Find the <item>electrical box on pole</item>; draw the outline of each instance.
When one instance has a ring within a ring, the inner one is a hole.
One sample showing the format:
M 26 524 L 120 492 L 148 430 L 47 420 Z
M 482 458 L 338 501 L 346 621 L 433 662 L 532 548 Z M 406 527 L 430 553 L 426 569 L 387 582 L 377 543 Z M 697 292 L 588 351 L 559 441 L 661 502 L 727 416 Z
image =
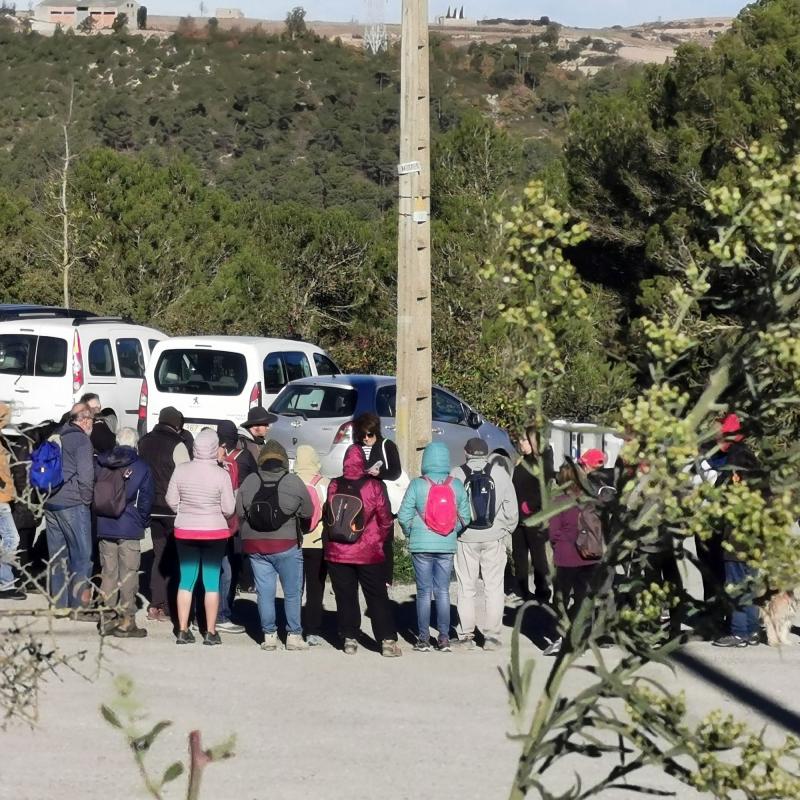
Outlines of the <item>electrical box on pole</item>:
M 430 137 L 428 0 L 403 0 L 401 43 L 401 106 L 399 178 L 397 372 L 396 425 L 397 443 L 403 465 L 410 476 L 418 475 L 422 450 L 431 438 L 431 302 L 430 219 Z

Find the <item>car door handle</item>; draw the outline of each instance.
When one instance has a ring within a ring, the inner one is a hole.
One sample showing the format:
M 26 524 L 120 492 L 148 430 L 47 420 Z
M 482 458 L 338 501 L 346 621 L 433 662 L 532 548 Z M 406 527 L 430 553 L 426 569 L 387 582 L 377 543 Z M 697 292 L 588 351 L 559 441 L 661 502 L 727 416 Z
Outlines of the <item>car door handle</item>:
M 14 389 L 15 393 L 29 393 L 30 391 L 31 390 L 23 389 L 16 388 Z
M 439 435 L 443 434 L 443 429 L 439 428 L 433 428 L 431 429 L 433 434 L 439 434 Z
M 384 428 L 386 431 L 390 431 L 395 432 L 396 430 L 396 426 L 392 425 L 385 425 Z

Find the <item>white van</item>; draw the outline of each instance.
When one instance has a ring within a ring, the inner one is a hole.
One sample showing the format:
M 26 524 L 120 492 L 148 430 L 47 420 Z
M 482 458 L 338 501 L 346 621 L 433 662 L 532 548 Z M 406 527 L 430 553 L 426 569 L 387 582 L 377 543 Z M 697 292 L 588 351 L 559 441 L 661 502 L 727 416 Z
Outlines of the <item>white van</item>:
M 267 408 L 287 383 L 302 377 L 340 374 L 340 369 L 320 347 L 302 341 L 246 336 L 197 336 L 168 338 L 155 346 L 142 388 L 139 410 L 139 433 L 143 434 L 153 429 L 163 408 L 172 405 L 184 415 L 186 429 L 194 435 L 207 426 L 215 427 L 219 421 L 228 420 L 238 424 L 244 421 L 250 408 L 261 405 Z
M 37 424 L 47 420 L 59 420 L 84 393 L 91 392 L 99 395 L 103 408 L 113 412 L 121 426 L 135 426 L 138 418 L 138 404 L 142 379 L 152 349 L 166 335 L 156 329 L 129 323 L 118 317 L 101 317 L 90 313 L 68 309 L 30 306 L 0 305 L 0 399 L 12 405 L 12 424 Z

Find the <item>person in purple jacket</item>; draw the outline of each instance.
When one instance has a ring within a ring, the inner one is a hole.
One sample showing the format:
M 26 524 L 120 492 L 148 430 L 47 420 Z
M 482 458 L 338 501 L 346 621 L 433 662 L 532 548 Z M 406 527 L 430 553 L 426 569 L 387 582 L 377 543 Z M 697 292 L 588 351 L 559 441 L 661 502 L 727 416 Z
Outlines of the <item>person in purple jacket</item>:
M 574 503 L 549 521 L 549 539 L 553 549 L 553 560 L 555 568 L 555 576 L 554 585 L 556 609 L 565 612 L 572 619 L 589 591 L 600 559 L 586 559 L 579 552 L 576 544 L 579 531 L 579 523 L 581 508 L 579 501 L 582 491 L 576 479 L 575 466 L 566 463 L 560 468 L 557 478 L 558 485 L 563 488 L 564 493 L 553 500 L 554 505 L 561 505 L 570 500 Z M 560 651 L 562 640 L 560 636 L 543 651 L 543 655 L 555 655 Z

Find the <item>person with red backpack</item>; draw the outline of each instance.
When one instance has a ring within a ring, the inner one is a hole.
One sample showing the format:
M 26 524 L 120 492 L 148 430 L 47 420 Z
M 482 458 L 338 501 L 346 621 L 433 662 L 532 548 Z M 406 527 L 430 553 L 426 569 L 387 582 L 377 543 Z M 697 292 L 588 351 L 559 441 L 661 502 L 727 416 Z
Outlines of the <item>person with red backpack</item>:
M 451 468 L 449 450 L 442 442 L 427 444 L 422 457 L 422 477 L 413 479 L 406 492 L 398 513 L 398 520 L 408 540 L 414 567 L 417 591 L 416 601 L 418 625 L 418 639 L 414 646 L 415 652 L 431 651 L 430 634 L 431 599 L 435 599 L 438 633 L 437 646 L 440 652 L 450 652 L 450 597 L 449 588 L 458 535 L 471 520 L 470 504 L 462 481 L 449 475 Z
M 227 542 L 227 548 L 221 564 L 220 589 L 220 601 L 216 627 L 221 632 L 238 634 L 244 632 L 245 628 L 233 621 L 232 616 L 234 596 L 238 578 L 244 564 L 244 557 L 241 552 L 241 540 L 238 535 L 240 524 L 238 516 L 233 515 L 228 521 L 231 537 Z M 217 434 L 220 442 L 219 459 L 220 465 L 229 473 L 235 496 L 239 488 L 249 475 L 257 473 L 258 468 L 255 460 L 249 451 L 240 444 L 237 426 L 231 421 L 224 420 L 217 424 Z
M 320 475 L 321 464 L 316 451 L 309 445 L 297 446 L 294 472 L 305 484 L 312 502 L 313 512 L 310 520 L 302 520 L 303 538 L 302 548 L 304 568 L 306 598 L 303 625 L 308 645 L 314 647 L 324 644 L 322 636 L 323 600 L 327 569 L 323 554 L 322 536 L 323 532 L 322 517 L 322 507 L 327 496 L 328 480 Z
M 392 531 L 393 520 L 389 501 L 384 484 L 377 478 L 368 474 L 366 457 L 361 447 L 356 444 L 349 446 L 343 459 L 343 475 L 331 481 L 323 514 L 325 555 L 336 599 L 338 627 L 345 655 L 356 654 L 361 619 L 358 592 L 359 584 L 365 597 L 375 636 L 384 657 L 396 657 L 402 655 L 397 639 L 397 632 L 386 586 L 384 543 Z

